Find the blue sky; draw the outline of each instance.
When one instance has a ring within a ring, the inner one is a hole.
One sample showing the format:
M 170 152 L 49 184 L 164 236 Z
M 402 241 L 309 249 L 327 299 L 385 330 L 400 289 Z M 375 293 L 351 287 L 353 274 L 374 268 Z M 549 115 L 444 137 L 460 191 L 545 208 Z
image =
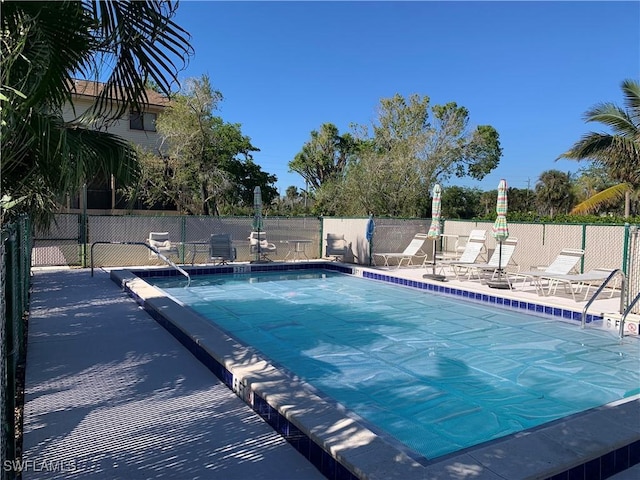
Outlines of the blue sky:
M 225 96 L 216 113 L 228 122 L 241 124 L 242 131 L 261 151 L 254 154 L 255 163 L 279 178 L 276 184 L 282 195 L 288 186 L 305 187 L 300 175 L 288 172 L 288 164 L 315 130 L 328 121 L 336 125 L 341 133 L 349 132 L 351 123 L 372 125 L 380 99 L 398 94 L 430 96 L 433 105 L 454 101 L 470 110 L 470 127 L 488 123 L 499 131 L 503 154 L 499 167 L 482 181 L 452 178 L 452 184 L 495 190 L 501 177 L 513 188 L 533 187 L 542 171 L 553 169 L 575 172 L 583 163 L 555 159 L 589 130 L 604 130 L 599 124 L 585 124 L 582 114 L 598 102 L 624 103 L 619 85 L 625 78 L 640 78 L 640 1 L 629 2 L 522 2 L 438 1 L 416 2 L 247 2 L 181 1 L 175 20 L 191 34 L 195 55 L 179 79 L 209 74 L 213 86 Z

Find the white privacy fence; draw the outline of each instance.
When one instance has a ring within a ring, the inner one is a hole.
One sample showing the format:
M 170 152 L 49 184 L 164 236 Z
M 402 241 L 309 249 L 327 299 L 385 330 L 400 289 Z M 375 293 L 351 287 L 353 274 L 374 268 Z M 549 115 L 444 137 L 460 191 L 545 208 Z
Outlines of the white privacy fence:
M 521 270 L 528 270 L 533 267 L 548 265 L 563 248 L 580 248 L 585 250 L 585 256 L 579 268 L 582 273 L 596 268 L 615 269 L 622 269 L 628 276 L 628 292 L 626 304 L 640 292 L 640 241 L 637 227 L 628 225 L 581 224 L 554 224 L 510 222 L 509 227 L 510 237 L 519 239 L 512 258 Z M 378 218 L 371 247 L 373 252 L 401 252 L 409 244 L 415 233 L 428 231 L 431 219 L 396 219 Z M 352 246 L 354 257 L 354 263 L 369 265 L 369 244 L 366 239 L 365 234 L 367 219 L 324 218 L 322 226 L 325 238 L 327 233 L 342 233 Z M 462 246 L 472 229 L 483 229 L 487 231 L 487 259 L 496 247 L 496 242 L 491 234 L 493 222 L 482 222 L 458 220 L 445 220 L 443 224 L 443 238 L 437 249 L 453 251 L 456 239 Z M 433 246 L 427 245 L 428 253 L 432 255 Z M 633 313 L 640 313 L 637 308 Z
M 628 252 L 625 252 L 627 260 L 628 284 L 628 294 L 626 300 L 627 305 L 634 300 L 637 295 L 640 295 L 640 231 L 637 226 L 633 226 L 629 230 Z M 638 301 L 629 313 L 640 314 L 640 302 Z
M 548 265 L 563 248 L 581 248 L 585 250 L 585 257 L 580 269 L 586 271 L 596 268 L 623 268 L 625 249 L 625 232 L 630 228 L 622 225 L 551 224 L 531 223 L 509 223 L 510 237 L 518 239 L 517 247 L 513 255 L 513 259 L 523 271 L 535 266 Z M 401 252 L 411 240 L 415 233 L 428 231 L 431 219 L 410 219 L 406 220 L 382 218 L 374 220 L 376 225 L 373 240 L 373 252 Z M 369 245 L 365 238 L 366 218 L 351 219 L 337 218 L 323 218 L 323 233 L 342 233 L 352 246 L 354 254 L 357 258 L 354 263 L 368 264 Z M 484 228 L 487 232 L 487 255 L 491 255 L 497 244 L 491 233 L 493 222 L 446 220 L 443 224 L 444 239 L 442 249 L 453 251 L 456 237 L 459 244 L 463 245 L 471 230 Z

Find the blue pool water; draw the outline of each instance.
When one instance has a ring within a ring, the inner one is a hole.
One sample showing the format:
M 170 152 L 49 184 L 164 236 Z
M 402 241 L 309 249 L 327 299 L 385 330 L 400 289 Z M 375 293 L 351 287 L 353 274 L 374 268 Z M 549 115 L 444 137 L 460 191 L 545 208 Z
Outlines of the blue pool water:
M 640 393 L 640 342 L 630 338 L 621 343 L 614 333 L 596 328 L 581 329 L 578 323 L 521 313 L 327 271 L 195 276 L 189 288 L 184 288 L 184 281 L 170 278 L 152 279 L 155 285 L 299 377 L 365 420 L 373 430 L 399 442 L 430 459 Z

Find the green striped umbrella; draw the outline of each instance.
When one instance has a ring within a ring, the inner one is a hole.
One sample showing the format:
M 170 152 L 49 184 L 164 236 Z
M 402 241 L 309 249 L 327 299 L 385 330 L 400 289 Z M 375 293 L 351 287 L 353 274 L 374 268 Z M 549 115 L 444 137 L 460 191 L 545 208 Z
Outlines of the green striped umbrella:
M 432 208 L 432 220 L 427 236 L 434 239 L 438 238 L 441 234 L 440 229 L 441 207 L 441 188 L 439 184 L 435 184 L 433 189 Z
M 433 271 L 432 276 L 435 276 L 436 252 L 436 242 L 441 233 L 440 229 L 441 209 L 441 188 L 439 184 L 435 184 L 433 189 L 432 208 L 432 219 L 430 227 L 426 235 L 434 241 L 433 248 Z
M 259 232 L 263 229 L 262 204 L 261 190 L 259 186 L 256 186 L 254 190 L 254 216 L 252 226 L 254 230 Z
M 509 237 L 508 227 L 506 218 L 508 201 L 507 200 L 507 185 L 506 180 L 503 179 L 499 181 L 496 209 L 497 217 L 493 226 L 492 231 L 493 237 L 499 242 L 500 246 L 498 269 L 500 272 L 501 268 L 501 262 L 502 242 Z
M 262 201 L 261 190 L 259 186 L 256 186 L 254 190 L 254 216 L 252 224 L 253 230 L 258 232 L 257 240 L 256 257 L 256 262 L 260 261 L 261 251 L 261 240 L 259 232 L 263 230 L 262 205 Z

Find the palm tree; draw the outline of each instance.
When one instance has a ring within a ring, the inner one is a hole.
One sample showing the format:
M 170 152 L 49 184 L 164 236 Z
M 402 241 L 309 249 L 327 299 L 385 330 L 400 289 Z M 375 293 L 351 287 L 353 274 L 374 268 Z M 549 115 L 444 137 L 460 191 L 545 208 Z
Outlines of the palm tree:
M 558 170 L 549 170 L 542 172 L 535 186 L 536 202 L 539 208 L 541 214 L 553 217 L 560 212 L 565 213 L 570 209 L 573 202 L 573 192 L 571 186 L 571 177 L 569 173 L 565 173 Z
M 613 133 L 599 133 L 591 132 L 585 135 L 569 150 L 558 157 L 577 160 L 591 160 L 605 167 L 609 170 L 611 177 L 619 183 L 596 194 L 575 207 L 571 213 L 584 213 L 596 210 L 606 203 L 625 196 L 625 217 L 629 217 L 631 193 L 640 186 L 640 84 L 634 80 L 624 80 L 621 87 L 624 95 L 625 109 L 610 103 L 599 103 L 585 113 L 585 121 L 602 123 L 609 127 Z
M 188 33 L 172 21 L 177 4 L 170 1 L 103 1 L 84 0 L 51 2 L 3 1 L 1 13 L 1 111 L 0 132 L 3 144 L 1 190 L 9 198 L 26 198 L 19 206 L 37 220 L 48 221 L 56 207 L 56 201 L 65 193 L 76 190 L 86 181 L 100 175 L 107 176 L 113 174 L 119 182 L 125 183 L 138 175 L 139 169 L 135 150 L 123 140 L 96 128 L 120 117 L 129 111 L 140 112 L 148 102 L 145 85 L 152 82 L 164 95 L 169 95 L 177 77 L 179 63 L 186 61 L 191 53 Z M 71 122 L 65 122 L 62 116 L 63 106 L 71 104 L 71 88 L 75 77 L 106 81 L 92 108 Z

